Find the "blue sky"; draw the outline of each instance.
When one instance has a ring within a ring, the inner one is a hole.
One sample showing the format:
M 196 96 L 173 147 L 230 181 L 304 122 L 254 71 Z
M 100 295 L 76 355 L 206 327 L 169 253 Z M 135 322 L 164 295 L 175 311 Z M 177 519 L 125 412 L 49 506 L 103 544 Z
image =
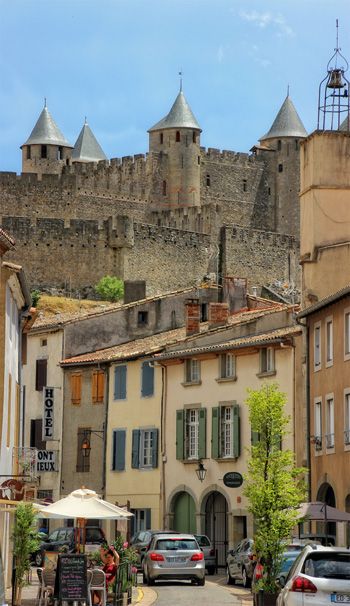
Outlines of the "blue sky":
M 334 49 L 336 37 L 335 20 L 339 19 L 339 43 L 345 56 L 350 60 L 350 0 L 0 0 L 0 170 L 21 171 L 21 156 L 19 147 L 28 137 L 42 109 L 46 96 L 48 108 L 62 132 L 73 145 L 86 117 L 108 158 L 146 152 L 148 148 L 147 130 L 168 112 L 179 89 L 178 70 L 183 69 L 183 90 L 203 131 L 201 140 L 202 146 L 246 152 L 268 130 L 286 95 L 289 84 L 291 97 L 307 130 L 312 132 L 317 122 L 318 87 Z

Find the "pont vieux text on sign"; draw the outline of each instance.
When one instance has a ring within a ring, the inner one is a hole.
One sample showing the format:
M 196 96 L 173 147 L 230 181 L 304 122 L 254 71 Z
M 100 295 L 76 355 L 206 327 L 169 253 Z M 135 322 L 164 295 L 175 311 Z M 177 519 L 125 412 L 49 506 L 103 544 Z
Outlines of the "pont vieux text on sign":
M 42 437 L 43 441 L 54 440 L 54 387 L 44 387 L 43 389 L 44 409 L 43 414 Z

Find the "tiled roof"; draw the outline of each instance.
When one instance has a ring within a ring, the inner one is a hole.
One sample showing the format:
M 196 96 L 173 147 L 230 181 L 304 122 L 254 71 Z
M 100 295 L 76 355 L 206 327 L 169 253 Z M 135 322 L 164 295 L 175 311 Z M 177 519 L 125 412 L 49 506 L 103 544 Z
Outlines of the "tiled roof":
M 303 310 L 298 314 L 298 318 L 303 318 L 333 303 L 334 303 L 347 296 L 350 295 L 350 284 L 342 289 L 326 297 Z

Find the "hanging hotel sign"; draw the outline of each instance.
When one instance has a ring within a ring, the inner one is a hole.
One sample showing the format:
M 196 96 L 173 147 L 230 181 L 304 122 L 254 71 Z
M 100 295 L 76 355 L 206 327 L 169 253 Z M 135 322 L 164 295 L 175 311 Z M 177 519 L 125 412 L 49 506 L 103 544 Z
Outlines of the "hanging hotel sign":
M 45 441 L 54 440 L 54 387 L 43 387 L 43 398 L 44 404 L 42 432 L 42 440 Z
M 57 456 L 57 451 L 43 450 L 38 450 L 37 455 L 37 473 L 48 472 L 54 472 L 58 471 L 56 456 Z
M 224 475 L 223 480 L 225 486 L 234 488 L 235 487 L 239 487 L 241 486 L 243 482 L 243 478 L 241 474 L 237 472 L 229 472 Z

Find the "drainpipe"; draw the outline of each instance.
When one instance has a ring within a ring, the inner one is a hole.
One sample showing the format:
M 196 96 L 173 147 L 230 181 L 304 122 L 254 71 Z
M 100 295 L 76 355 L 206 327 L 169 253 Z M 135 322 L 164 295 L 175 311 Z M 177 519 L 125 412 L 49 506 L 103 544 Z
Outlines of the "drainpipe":
M 302 322 L 301 319 L 295 318 L 298 324 L 303 327 L 304 342 L 305 362 L 306 369 L 305 382 L 306 413 L 306 465 L 309 471 L 308 482 L 308 501 L 311 502 L 311 454 L 310 431 L 310 380 L 309 357 L 309 328 L 307 322 L 308 321 Z
M 103 426 L 103 432 L 104 430 L 103 436 L 104 440 L 103 447 L 103 473 L 102 477 L 103 479 L 102 490 L 104 499 L 106 495 L 105 493 L 106 489 L 106 468 L 107 446 L 107 437 L 108 421 L 109 399 L 109 382 L 110 384 L 109 376 L 109 372 L 110 366 L 108 365 L 104 368 L 106 376 L 106 393 L 105 416 Z
M 157 361 L 153 365 L 161 367 L 162 379 L 161 406 L 161 434 L 160 438 L 161 446 L 161 476 L 160 480 L 161 484 L 161 492 L 162 512 L 161 512 L 163 524 L 163 528 L 167 527 L 166 526 L 166 506 L 165 499 L 166 495 L 165 478 L 166 450 L 166 414 L 167 392 L 167 366 Z

